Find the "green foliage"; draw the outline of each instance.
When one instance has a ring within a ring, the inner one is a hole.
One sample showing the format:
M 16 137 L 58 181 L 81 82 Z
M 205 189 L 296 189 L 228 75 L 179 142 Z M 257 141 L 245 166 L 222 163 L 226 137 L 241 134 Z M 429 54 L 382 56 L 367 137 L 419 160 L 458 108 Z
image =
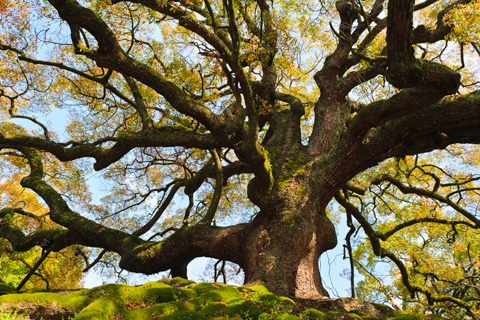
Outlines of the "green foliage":
M 0 320 L 28 320 L 31 318 L 26 315 L 22 314 L 19 314 L 15 311 L 1 311 L 0 309 Z
M 55 289 L 79 287 L 79 283 L 82 279 L 81 266 L 79 258 L 75 256 L 75 250 L 71 248 L 58 253 L 51 253 L 22 289 L 41 288 Z M 10 244 L 4 243 L 4 246 L 7 250 L 2 253 L 0 249 L 0 279 L 7 284 L 13 287 L 17 287 L 34 265 L 40 258 L 42 250 L 37 247 L 25 252 L 14 252 L 10 249 Z
M 451 39 L 454 39 L 461 43 L 478 43 L 480 40 L 480 36 L 477 31 L 480 26 L 480 17 L 478 13 L 480 12 L 480 1 L 474 0 L 467 4 L 458 5 L 445 17 L 445 21 L 454 28 L 450 36 Z
M 461 299 L 468 311 L 452 304 L 430 307 L 424 297 L 418 295 L 413 299 L 402 284 L 402 278 L 396 266 L 387 260 L 378 258 L 373 252 L 371 244 L 360 239 L 355 241 L 354 258 L 358 271 L 362 276 L 356 287 L 357 296 L 362 299 L 396 305 L 404 309 L 422 312 L 430 311 L 447 316 L 453 319 L 461 319 L 477 313 L 476 302 L 478 295 L 476 288 L 480 280 L 477 275 L 480 268 L 478 238 L 478 233 L 467 226 L 468 220 L 461 208 L 474 208 L 478 202 L 478 179 L 462 173 L 462 167 L 478 163 L 477 147 L 470 146 L 464 149 L 457 145 L 448 152 L 438 152 L 434 154 L 387 161 L 374 169 L 377 176 L 384 174 L 395 178 L 401 184 L 383 183 L 376 183 L 370 187 L 359 207 L 371 213 L 367 218 L 379 233 L 388 233 L 398 225 L 407 222 L 412 223 L 391 234 L 381 245 L 401 258 L 409 272 L 409 281 L 413 285 L 430 290 L 436 295 L 440 296 L 452 294 L 454 298 Z M 452 159 L 453 154 L 460 152 L 466 156 L 460 161 Z M 421 219 L 431 219 L 437 223 L 429 223 Z M 448 221 L 461 221 L 457 224 L 452 224 Z

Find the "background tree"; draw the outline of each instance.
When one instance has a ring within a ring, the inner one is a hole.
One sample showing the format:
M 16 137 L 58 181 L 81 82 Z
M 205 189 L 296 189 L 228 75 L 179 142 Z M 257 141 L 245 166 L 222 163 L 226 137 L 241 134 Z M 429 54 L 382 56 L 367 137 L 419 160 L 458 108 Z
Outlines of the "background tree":
M 476 293 L 467 301 L 445 287 L 446 275 L 428 276 L 424 268 L 433 258 L 404 251 L 403 243 L 417 245 L 421 238 L 456 242 L 462 240 L 470 253 L 480 223 L 475 203 L 478 175 L 460 169 L 458 176 L 409 157 L 456 144 L 480 143 L 480 100 L 475 71 L 466 68 L 478 52 L 475 35 L 468 34 L 476 20 L 458 18 L 479 6 L 477 1 L 355 1 L 183 1 L 97 1 L 51 0 L 46 3 L 3 0 L 1 35 L 3 120 L 0 135 L 6 170 L 11 170 L 10 158 L 21 159 L 28 168 L 17 181 L 46 204 L 46 216 L 57 225 L 46 230 L 21 230 L 23 225 L 11 217 L 33 218 L 22 203 L 7 205 L 0 211 L 0 236 L 10 242 L 15 251 L 26 251 L 45 239 L 52 241 L 54 251 L 77 245 L 104 250 L 116 254 L 122 269 L 148 274 L 170 269 L 173 275 L 184 275 L 187 264 L 196 257 L 205 256 L 234 262 L 244 270 L 246 283 L 263 282 L 280 294 L 309 298 L 327 295 L 318 272 L 318 256 L 338 244 L 335 229 L 326 211 L 333 198 L 344 208 L 351 235 L 360 227 L 369 242 L 368 247 L 352 247 L 351 238 L 346 239 L 353 265 L 364 266 L 363 259 L 385 258 L 394 264 L 409 297 L 450 304 L 474 317 Z M 103 174 L 109 193 L 100 205 L 91 205 L 83 189 L 91 166 Z M 54 133 L 45 120 L 56 107 L 70 116 L 64 130 Z M 453 264 L 476 265 L 469 254 L 453 259 Z M 30 121 L 29 131 L 12 126 L 10 119 Z M 369 201 L 390 208 L 379 215 Z M 88 268 L 98 261 L 82 251 Z M 463 285 L 468 276 L 466 272 L 450 285 Z M 432 207 L 431 211 L 415 209 L 423 201 Z M 70 165 L 77 175 L 64 177 Z M 453 39 L 459 44 L 452 48 L 445 39 Z M 437 253 L 430 247 L 424 253 Z M 384 160 L 381 168 L 372 168 Z
M 18 183 L 22 176 L 28 173 L 28 167 L 24 160 L 16 154 L 8 151 L 0 154 L 3 160 L 7 160 L 10 165 L 0 168 L 1 175 L 0 186 L 1 193 L 0 202 L 2 208 L 9 207 L 16 208 L 15 212 L 3 216 L 2 223 L 15 225 L 27 233 L 59 227 L 49 219 L 48 210 L 33 192 L 24 188 Z M 27 289 L 33 287 L 51 289 L 79 287 L 83 276 L 81 258 L 76 255 L 76 247 L 70 247 L 57 252 L 50 253 L 22 289 Z M 0 239 L 0 280 L 9 285 L 16 288 L 39 259 L 42 253 L 42 247 L 36 246 L 24 252 L 14 251 L 7 240 Z M 51 159 L 51 169 L 46 177 L 50 183 L 54 184 L 62 191 L 75 186 L 75 168 L 68 164 L 64 166 L 52 165 L 56 163 Z M 73 184 L 63 185 L 61 180 L 68 176 Z M 39 245 L 46 246 L 45 239 L 38 239 Z M 12 126 L 8 129 L 13 133 L 17 128 Z M 60 168 L 65 171 L 59 172 Z M 87 202 L 90 197 L 86 197 Z M 79 191 L 78 195 L 83 194 Z

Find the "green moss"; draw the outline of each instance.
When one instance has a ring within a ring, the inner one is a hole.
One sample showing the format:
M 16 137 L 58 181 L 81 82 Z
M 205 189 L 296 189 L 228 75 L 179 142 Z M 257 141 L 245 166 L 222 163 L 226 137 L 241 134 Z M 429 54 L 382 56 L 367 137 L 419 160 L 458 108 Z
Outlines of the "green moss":
M 415 313 L 405 313 L 397 311 L 393 314 L 395 315 L 395 320 L 420 320 L 424 318 L 426 316 L 421 314 Z
M 299 320 L 300 318 L 294 315 L 283 313 L 285 314 L 275 315 L 273 318 L 273 319 L 278 320 Z
M 223 316 L 227 315 L 227 307 L 224 303 L 218 302 L 213 302 L 202 308 L 198 313 L 207 316 L 214 317 Z
M 220 287 L 209 294 L 208 300 L 211 301 L 221 301 L 228 304 L 244 299 L 243 295 L 235 288 L 233 287 Z
M 253 290 L 252 289 L 252 288 L 244 286 L 239 286 L 241 287 L 237 287 L 237 289 L 239 292 L 246 293 L 251 293 L 255 291 Z
M 198 313 L 204 315 L 214 317 L 222 316 L 234 317 L 238 316 L 247 315 L 256 319 L 263 311 L 254 303 L 250 301 L 246 301 L 242 294 L 235 288 L 231 287 L 221 287 L 212 289 L 212 291 L 205 292 L 205 296 L 197 298 L 197 302 L 201 305 L 204 301 L 204 306 L 200 309 Z
M 302 222 L 303 218 L 299 215 L 295 213 L 291 213 L 293 214 L 286 215 L 284 216 L 284 220 L 289 224 L 293 226 L 298 225 Z
M 219 286 L 221 286 L 220 285 L 213 283 L 200 283 L 192 287 L 193 292 L 197 295 L 202 295 L 207 293 L 211 291 L 215 288 Z
M 181 294 L 180 290 L 171 286 L 161 283 L 151 282 L 139 287 L 124 288 L 125 293 L 122 294 L 125 300 L 130 302 L 137 303 L 145 302 L 150 303 L 159 303 L 171 301 L 176 300 Z
M 260 293 L 249 295 L 249 298 L 256 303 L 261 304 L 263 309 L 268 311 L 273 314 L 280 314 L 285 313 L 290 314 L 296 308 L 296 304 L 292 300 L 285 297 L 278 296 L 272 293 L 269 292 L 265 293 Z
M 93 296 L 102 296 L 112 294 L 118 294 L 122 295 L 123 291 L 127 290 L 132 287 L 131 286 L 123 284 L 108 284 L 100 286 L 90 289 L 87 290 L 86 294 Z
M 267 153 L 270 158 L 274 159 L 279 157 L 279 153 L 277 148 L 276 147 L 268 146 L 263 146 L 264 149 Z
M 178 277 L 176 277 L 172 279 L 163 279 L 159 281 L 159 283 L 163 283 L 171 286 L 178 287 L 182 287 L 187 286 L 191 284 L 195 284 L 195 282 L 190 280 L 185 279 Z
M 101 286 L 91 289 L 79 290 L 64 296 L 53 293 L 25 293 L 0 296 L 0 303 L 10 303 L 6 309 L 14 308 L 17 303 L 19 307 L 26 302 L 31 302 L 33 306 L 46 306 L 64 308 L 68 308 L 67 315 L 76 314 L 74 320 L 91 319 L 123 319 L 127 320 L 142 319 L 228 319 L 234 318 L 255 320 L 290 319 L 311 319 L 331 320 L 339 318 L 372 320 L 379 319 L 354 311 L 347 312 L 343 309 L 331 311 L 326 314 L 316 309 L 309 309 L 301 310 L 294 301 L 288 298 L 276 295 L 263 285 L 258 285 L 251 287 L 235 287 L 217 283 L 200 283 L 196 284 L 190 281 L 178 278 L 147 283 L 137 287 L 120 284 L 113 284 Z M 422 315 L 401 313 L 397 312 L 391 319 L 408 320 L 422 319 Z M 332 310 L 332 304 L 329 300 L 321 304 L 326 310 Z
M 326 317 L 325 313 L 324 313 L 320 311 L 315 309 L 309 308 L 310 309 L 306 309 L 303 313 L 307 316 L 311 318 L 318 319 L 325 319 Z
M 250 317 L 254 319 L 257 319 L 260 314 L 264 313 L 262 309 L 260 309 L 257 305 L 250 301 L 241 301 L 232 304 L 228 306 L 228 315 L 232 316 L 233 317 L 237 315 L 241 315 L 243 319 Z
M 204 320 L 208 319 L 208 318 L 202 315 L 197 314 L 197 313 L 187 311 L 183 311 L 181 312 L 177 312 L 173 314 L 163 317 L 160 319 L 169 320 Z
M 284 173 L 277 177 L 277 183 L 281 188 L 289 186 L 294 176 L 305 174 L 309 170 L 310 163 L 309 159 L 305 156 L 303 152 L 297 151 L 299 152 L 291 152 L 287 155 L 285 159 L 285 163 L 283 164 L 284 168 Z M 304 191 L 302 187 L 295 191 L 298 195 L 302 195 Z
M 333 320 L 341 316 L 339 315 L 348 313 L 344 310 L 338 310 L 336 311 L 328 312 L 326 315 L 325 319 L 328 320 Z
M 279 296 L 269 292 L 265 293 L 261 293 L 255 294 L 249 297 L 254 301 L 256 301 L 265 304 L 273 305 L 274 304 L 281 304 L 285 303 L 290 304 L 290 303 L 294 305 L 294 302 L 289 299 L 285 297 Z
M 261 284 L 257 285 L 255 285 L 249 288 L 253 291 L 259 293 L 267 293 L 271 292 L 267 287 Z
M 190 288 L 198 296 L 202 296 L 206 297 L 206 302 L 221 300 L 227 302 L 235 301 L 243 298 L 243 296 L 236 287 L 232 287 L 221 283 L 200 283 Z
M 401 62 L 391 63 L 388 68 L 386 73 L 386 77 L 388 81 L 394 86 L 399 89 L 413 87 L 417 85 L 423 78 L 424 73 L 421 67 L 417 63 L 413 63 L 410 61 L 406 62 Z
M 148 307 L 127 310 L 125 313 L 125 317 L 132 320 L 139 319 L 155 319 L 164 316 L 180 312 L 194 312 L 194 307 L 188 304 L 185 304 L 181 301 L 172 301 L 172 302 L 156 304 Z
M 0 296 L 0 307 L 3 303 L 8 304 L 18 304 L 27 302 L 28 303 L 35 303 L 42 306 L 51 303 L 56 302 L 59 308 L 71 309 L 75 309 L 80 310 L 89 304 L 90 298 L 84 294 L 84 291 L 80 291 L 71 294 L 67 296 L 63 296 L 55 293 L 49 293 L 41 292 L 43 293 L 21 294 L 11 294 Z
M 106 296 L 98 299 L 86 307 L 79 313 L 75 316 L 74 320 L 87 320 L 91 319 L 104 320 L 102 319 L 108 320 L 118 318 L 127 311 L 126 307 L 122 300 L 118 297 Z
M 289 154 L 286 166 L 289 172 L 296 172 L 294 173 L 300 172 L 305 170 L 305 166 L 308 162 L 302 152 L 293 152 Z
M 153 242 L 149 242 L 136 246 L 132 254 L 135 257 L 145 261 L 150 261 L 151 258 L 155 255 L 158 248 L 162 246 L 162 242 L 158 242 L 152 243 Z
M 265 313 L 263 313 L 258 316 L 258 320 L 269 320 L 273 319 L 273 315 L 272 317 L 270 314 L 263 312 Z

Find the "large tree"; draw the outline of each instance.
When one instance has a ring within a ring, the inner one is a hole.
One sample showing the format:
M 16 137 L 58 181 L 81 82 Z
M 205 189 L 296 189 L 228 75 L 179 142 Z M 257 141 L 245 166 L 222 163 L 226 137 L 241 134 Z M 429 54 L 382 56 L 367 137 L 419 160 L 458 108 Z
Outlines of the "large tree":
M 34 213 L 26 211 L 21 200 L 0 210 L 0 236 L 9 241 L 15 251 L 24 251 L 47 239 L 55 252 L 74 245 L 101 249 L 118 254 L 120 268 L 149 275 L 166 269 L 181 276 L 190 260 L 203 256 L 234 262 L 244 270 L 246 283 L 262 282 L 278 293 L 305 298 L 325 296 L 317 263 L 321 254 L 337 245 L 336 229 L 327 215 L 327 205 L 334 199 L 345 208 L 349 225 L 361 225 L 376 256 L 391 259 L 399 268 L 405 287 L 411 294 L 422 293 L 431 301 L 461 302 L 455 298 L 436 295 L 411 281 L 409 263 L 383 243 L 389 236 L 408 227 L 429 222 L 446 226 L 476 229 L 480 226 L 479 216 L 451 197 L 476 189 L 472 174 L 455 182 L 462 190 L 447 196 L 438 176 L 419 165 L 435 185 L 416 187 L 392 173 L 366 170 L 387 159 L 401 159 L 452 145 L 480 143 L 480 92 L 475 90 L 475 74 L 460 67 L 471 62 L 478 48 L 465 25 L 473 20 L 457 18 L 461 10 L 470 11 L 477 1 L 428 0 L 415 4 L 415 0 L 267 1 L 165 0 L 100 1 L 51 0 L 47 2 L 1 0 L 1 98 L 4 118 L 0 128 L 0 144 L 6 169 L 24 172 L 20 185 L 43 200 L 48 208 L 47 218 L 58 225 L 47 230 L 21 230 L 16 219 L 29 219 Z M 383 184 L 401 193 L 422 196 L 452 207 L 446 218 L 428 215 L 400 221 L 386 230 L 376 229 L 367 211 L 359 209 L 357 200 L 371 187 Z M 111 191 L 102 205 L 91 205 L 83 193 L 90 158 L 95 160 L 93 168 L 104 173 Z M 41 119 L 57 107 L 72 116 L 64 132 L 53 133 L 53 128 L 66 124 L 46 125 Z M 79 168 L 76 177 L 62 175 L 62 163 L 72 163 Z M 446 39 L 458 39 L 459 46 L 445 49 Z M 31 121 L 24 129 L 8 119 Z M 242 219 L 224 218 L 245 213 Z

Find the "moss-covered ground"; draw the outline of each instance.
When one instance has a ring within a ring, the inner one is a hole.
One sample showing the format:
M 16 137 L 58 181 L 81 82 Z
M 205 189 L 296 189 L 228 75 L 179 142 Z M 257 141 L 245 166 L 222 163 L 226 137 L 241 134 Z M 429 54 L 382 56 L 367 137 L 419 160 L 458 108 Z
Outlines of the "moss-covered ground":
M 269 319 L 288 320 L 300 319 L 307 320 L 311 319 L 340 320 L 353 319 L 376 320 L 406 320 L 435 319 L 430 316 L 394 312 L 386 306 L 366 303 L 351 299 L 324 300 L 320 301 L 308 300 L 294 300 L 273 294 L 265 286 L 241 287 L 230 286 L 218 283 L 197 283 L 179 278 L 147 283 L 141 286 L 132 286 L 120 284 L 109 284 L 90 289 L 58 292 L 45 292 L 11 293 L 0 296 L 0 319 L 73 319 L 77 320 L 90 319 L 114 319 L 118 320 L 141 319 L 168 319 L 172 320 L 197 319 L 252 319 L 265 320 Z M 24 314 L 17 318 L 15 314 Z

